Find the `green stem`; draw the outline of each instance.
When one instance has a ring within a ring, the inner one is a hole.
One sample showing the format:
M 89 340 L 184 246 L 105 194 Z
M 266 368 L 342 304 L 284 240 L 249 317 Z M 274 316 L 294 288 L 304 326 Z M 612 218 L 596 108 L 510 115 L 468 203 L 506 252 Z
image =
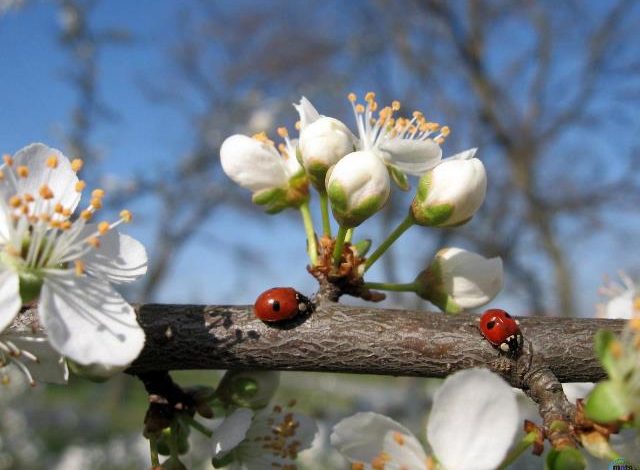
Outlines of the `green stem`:
M 504 459 L 498 468 L 498 470 L 503 470 L 513 463 L 535 442 L 537 438 L 537 434 L 534 432 L 530 432 L 524 436 L 522 440 L 516 444 L 516 445 L 511 451 Z
M 400 236 L 414 224 L 414 218 L 410 212 L 405 219 L 397 226 L 387 238 L 371 255 L 367 260 L 365 264 L 365 271 L 367 271 L 386 251 Z
M 299 209 L 300 209 L 301 214 L 307 239 L 307 249 L 309 258 L 312 266 L 315 266 L 317 263 L 317 258 L 318 252 L 317 248 L 315 232 L 312 219 L 308 201 L 300 205 Z
M 190 426 L 204 435 L 210 438 L 212 437 L 213 433 L 211 430 L 196 420 L 191 416 L 187 414 L 185 414 L 184 418 Z
M 344 244 L 348 229 L 340 225 L 336 239 L 334 248 L 333 253 L 333 266 L 338 267 L 342 258 L 342 254 L 344 246 Z
M 355 228 L 349 228 L 347 231 L 345 238 L 345 242 L 346 242 L 350 243 L 353 237 L 353 234 L 355 230 Z
M 373 282 L 365 282 L 364 285 L 367 288 L 378 290 L 382 290 L 400 292 L 415 292 L 416 288 L 416 282 L 408 283 L 395 283 Z
M 155 436 L 150 436 L 149 440 L 150 452 L 151 468 L 156 468 L 160 466 L 159 455 L 157 445 L 157 440 Z
M 320 196 L 320 204 L 322 220 L 323 235 L 324 235 L 330 238 L 332 237 L 332 233 L 329 215 L 328 196 L 326 192 L 321 192 L 319 198 Z
M 179 458 L 178 432 L 178 424 L 175 419 L 171 424 L 171 431 L 170 436 L 169 443 L 170 456 L 173 458 Z

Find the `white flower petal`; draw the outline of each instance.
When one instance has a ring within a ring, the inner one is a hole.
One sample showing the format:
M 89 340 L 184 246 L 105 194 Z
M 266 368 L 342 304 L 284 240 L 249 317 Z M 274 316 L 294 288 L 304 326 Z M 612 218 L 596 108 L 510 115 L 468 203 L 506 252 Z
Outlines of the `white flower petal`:
M 582 399 L 586 398 L 596 384 L 588 382 L 582 383 L 562 383 L 563 390 L 567 398 L 571 403 L 575 403 L 577 399 L 583 398 Z
M 433 168 L 441 161 L 442 155 L 442 149 L 437 143 L 429 139 L 425 140 L 417 140 L 394 138 L 380 144 L 378 152 L 385 162 L 390 165 L 394 166 L 406 173 L 413 175 L 420 175 Z
M 70 271 L 47 275 L 42 289 L 39 307 L 39 314 L 48 332 L 51 344 L 62 354 L 82 365 L 100 364 L 118 366 L 130 364 L 139 354 L 144 344 L 145 337 L 142 328 L 138 325 L 133 307 L 124 300 L 106 280 L 85 276 L 77 276 Z
M 302 96 L 299 104 L 294 103 L 293 105 L 299 114 L 300 120 L 300 126 L 301 130 L 305 128 L 308 125 L 314 122 L 320 118 L 320 114 L 306 97 Z
M 73 212 L 77 206 L 80 196 L 75 187 L 78 180 L 76 173 L 72 170 L 70 161 L 58 150 L 39 143 L 34 143 L 18 151 L 14 157 L 14 169 L 18 166 L 26 166 L 29 170 L 28 178 L 18 178 L 17 194 L 25 194 L 38 195 L 40 187 L 47 184 L 55 195 L 49 202 L 52 208 L 58 202 Z M 58 159 L 58 167 L 51 170 L 46 164 L 48 158 L 54 154 Z
M 488 470 L 496 468 L 502 461 L 512 443 L 519 426 L 519 414 L 515 395 L 511 387 L 497 375 L 485 369 L 470 369 L 455 373 L 447 378 L 435 395 L 432 409 L 427 428 L 427 437 L 437 458 L 447 470 Z
M 247 408 L 238 408 L 233 413 L 226 417 L 218 427 L 214 430 L 212 438 L 213 450 L 213 457 L 218 459 L 223 457 L 239 445 L 244 440 L 251 425 L 254 412 Z
M 125 283 L 133 281 L 146 273 L 147 269 L 147 254 L 144 246 L 137 240 L 116 230 L 111 230 L 99 237 L 100 243 L 99 247 L 92 250 L 82 258 L 85 264 L 87 272 L 96 275 L 102 275 L 110 281 L 116 283 Z M 88 224 L 83 230 L 78 239 L 88 236 L 97 230 L 97 224 Z
M 423 466 L 407 466 L 413 469 L 425 468 L 426 454 L 416 437 L 406 428 L 390 418 L 383 415 L 371 412 L 360 412 L 342 420 L 334 426 L 330 439 L 333 446 L 348 460 L 352 463 L 370 463 L 385 450 L 393 459 L 385 464 L 385 468 L 396 468 L 391 466 L 413 463 L 419 463 Z
M 629 319 L 633 316 L 634 310 L 634 300 L 636 296 L 635 290 L 625 290 L 625 291 L 607 301 L 603 310 L 604 312 L 604 318 L 615 319 Z
M 452 160 L 468 160 L 474 157 L 477 152 L 478 148 L 471 148 L 453 155 L 454 156 L 451 156 L 446 159 L 447 161 Z
M 9 224 L 10 216 L 7 208 L 3 200 L 0 204 L 0 245 L 4 245 L 9 241 L 10 235 L 10 229 Z M 4 196 L 0 192 L 0 198 Z
M 36 382 L 59 384 L 66 384 L 68 380 L 68 370 L 65 359 L 55 350 L 52 347 L 46 338 L 20 334 L 16 333 L 5 333 L 0 337 L 0 341 L 11 341 L 19 348 L 36 356 L 38 361 L 34 362 L 25 357 L 21 358 L 23 363 L 29 370 L 32 376 Z
M 0 265 L 0 332 L 10 325 L 19 311 L 22 303 L 19 291 L 19 277 L 17 273 Z
M 239 185 L 254 192 L 272 188 L 286 186 L 288 179 L 282 157 L 273 146 L 244 135 L 236 134 L 225 139 L 220 150 L 220 157 L 223 170 L 231 179 Z

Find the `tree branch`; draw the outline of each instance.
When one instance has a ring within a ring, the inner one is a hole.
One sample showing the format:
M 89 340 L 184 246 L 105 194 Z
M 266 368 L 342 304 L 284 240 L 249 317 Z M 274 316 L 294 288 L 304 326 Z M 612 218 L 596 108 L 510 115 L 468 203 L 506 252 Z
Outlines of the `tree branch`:
M 537 368 L 545 367 L 561 382 L 596 381 L 606 377 L 593 353 L 593 336 L 598 329 L 604 328 L 619 332 L 624 324 L 624 320 L 549 318 L 521 318 L 521 328 L 526 339 L 531 342 L 532 355 L 527 347 L 518 361 L 512 361 L 500 355 L 481 335 L 477 326 L 477 315 L 467 314 L 452 316 L 429 312 L 354 307 L 327 302 L 319 305 L 308 318 L 302 318 L 288 329 L 269 326 L 256 319 L 250 306 L 146 305 L 138 307 L 139 320 L 146 332 L 147 340 L 144 350 L 128 371 L 134 374 L 156 371 L 186 369 L 239 369 L 246 368 L 358 373 L 405 376 L 444 377 L 458 370 L 479 366 L 487 367 L 499 373 L 514 386 L 526 389 Z

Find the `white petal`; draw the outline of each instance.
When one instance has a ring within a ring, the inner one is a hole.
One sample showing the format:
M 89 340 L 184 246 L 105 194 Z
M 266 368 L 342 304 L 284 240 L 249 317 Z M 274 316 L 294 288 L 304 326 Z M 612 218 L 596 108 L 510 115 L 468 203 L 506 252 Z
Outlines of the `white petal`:
M 14 169 L 18 166 L 26 166 L 29 170 L 28 178 L 18 178 L 17 194 L 27 193 L 37 196 L 41 186 L 47 184 L 55 195 L 50 202 L 52 208 L 57 203 L 73 211 L 76 207 L 80 199 L 80 195 L 75 188 L 78 178 L 76 174 L 71 168 L 70 160 L 58 150 L 39 143 L 34 143 L 17 152 L 14 157 Z M 58 167 L 51 170 L 46 164 L 47 159 L 53 155 L 58 157 Z
M 467 160 L 473 158 L 477 152 L 478 148 L 471 148 L 453 155 L 449 157 L 445 160 Z
M 274 147 L 247 136 L 237 134 L 229 137 L 223 142 L 220 151 L 221 164 L 224 171 L 231 179 L 239 185 L 254 192 L 287 185 L 288 178 L 285 171 L 283 159 Z
M 100 364 L 118 366 L 130 364 L 139 354 L 144 344 L 144 332 L 137 322 L 134 310 L 113 288 L 106 280 L 85 276 L 76 276 L 71 271 L 46 276 L 42 290 L 39 307 L 39 314 L 44 324 L 52 345 L 62 354 L 83 365 Z
M 87 272 L 96 275 L 102 275 L 112 282 L 117 283 L 131 282 L 145 274 L 147 270 L 147 256 L 145 248 L 138 240 L 114 230 L 110 230 L 106 234 L 99 236 L 100 246 L 81 258 L 85 263 Z M 83 233 L 90 234 L 96 231 L 97 224 L 90 224 L 83 229 Z
M 606 302 L 604 309 L 604 318 L 615 319 L 630 319 L 634 312 L 634 300 L 636 296 L 634 290 L 625 290 L 625 291 Z
M 3 334 L 0 340 L 13 342 L 17 347 L 30 353 L 36 356 L 38 361 L 34 362 L 25 357 L 21 358 L 22 362 L 29 370 L 35 381 L 39 382 L 59 384 L 66 384 L 68 380 L 68 368 L 64 359 L 49 343 L 46 338 L 20 334 L 11 332 Z
M 10 325 L 19 311 L 22 303 L 19 291 L 19 278 L 17 272 L 0 265 L 0 332 Z
M 6 244 L 9 240 L 10 236 L 10 231 L 9 224 L 10 216 L 3 202 L 0 202 L 0 245 Z M 4 197 L 3 196 L 0 192 L 0 197 Z
M 299 114 L 300 120 L 300 127 L 302 131 L 305 127 L 320 118 L 320 114 L 306 97 L 302 96 L 299 104 L 294 103 L 293 105 Z
M 383 415 L 371 412 L 361 412 L 342 420 L 334 426 L 330 439 L 333 446 L 348 460 L 352 463 L 371 463 L 383 450 L 393 457 L 384 468 L 391 468 L 391 464 L 400 465 L 419 462 L 422 466 L 411 466 L 407 468 L 425 468 L 426 454 L 416 437 L 406 428 L 390 418 Z M 398 441 L 404 441 L 401 446 Z
M 380 155 L 387 164 L 394 166 L 406 173 L 413 175 L 420 175 L 433 168 L 439 163 L 442 157 L 442 151 L 439 145 L 435 142 L 431 140 L 423 140 L 425 141 L 395 138 L 384 142 L 380 146 L 378 150 Z
M 575 403 L 577 399 L 584 399 L 591 391 L 595 385 L 594 383 L 587 382 L 585 383 L 563 383 L 562 386 L 565 394 L 570 403 Z
M 212 438 L 213 448 L 213 458 L 222 458 L 241 443 L 245 438 L 248 431 L 252 423 L 253 413 L 250 409 L 244 408 L 238 408 L 233 413 L 226 417 L 220 425 L 214 430 Z
M 512 443 L 519 426 L 519 414 L 515 395 L 511 387 L 497 375 L 485 369 L 470 369 L 455 373 L 447 378 L 435 395 L 432 409 L 427 428 L 427 437 L 437 458 L 447 470 L 488 470 L 496 468 L 502 461 Z

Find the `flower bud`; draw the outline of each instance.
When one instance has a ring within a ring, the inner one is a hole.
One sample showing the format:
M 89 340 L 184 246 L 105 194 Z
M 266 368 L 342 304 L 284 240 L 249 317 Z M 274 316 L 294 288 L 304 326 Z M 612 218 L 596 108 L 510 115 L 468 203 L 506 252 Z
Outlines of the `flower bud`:
M 385 164 L 373 153 L 369 151 L 357 151 L 347 155 L 336 164 L 327 175 L 327 191 L 331 204 L 334 217 L 342 227 L 351 228 L 357 226 L 382 208 L 388 200 L 390 193 L 390 180 Z
M 301 130 L 299 142 L 299 150 L 302 161 L 312 183 L 320 191 L 325 191 L 325 177 L 328 169 L 346 155 L 354 150 L 354 137 L 345 124 L 338 120 L 330 117 L 321 117 Z
M 415 280 L 416 292 L 419 296 L 429 301 L 447 313 L 458 313 L 463 310 L 479 307 L 489 302 L 500 292 L 503 282 L 503 275 L 502 260 L 498 257 L 487 259 L 480 255 L 458 248 L 442 248 L 436 255 L 428 268 L 420 273 Z
M 279 372 L 269 371 L 248 370 L 246 371 L 227 371 L 220 382 L 216 391 L 217 396 L 224 402 L 238 406 L 256 409 L 265 407 L 271 400 L 279 385 Z
M 443 161 L 437 166 L 423 175 L 419 180 L 417 192 L 411 206 L 411 211 L 416 223 L 420 225 L 446 227 L 461 225 L 470 220 L 484 201 L 487 183 L 485 168 L 481 161 L 476 158 L 472 158 L 477 149 L 471 149 Z

